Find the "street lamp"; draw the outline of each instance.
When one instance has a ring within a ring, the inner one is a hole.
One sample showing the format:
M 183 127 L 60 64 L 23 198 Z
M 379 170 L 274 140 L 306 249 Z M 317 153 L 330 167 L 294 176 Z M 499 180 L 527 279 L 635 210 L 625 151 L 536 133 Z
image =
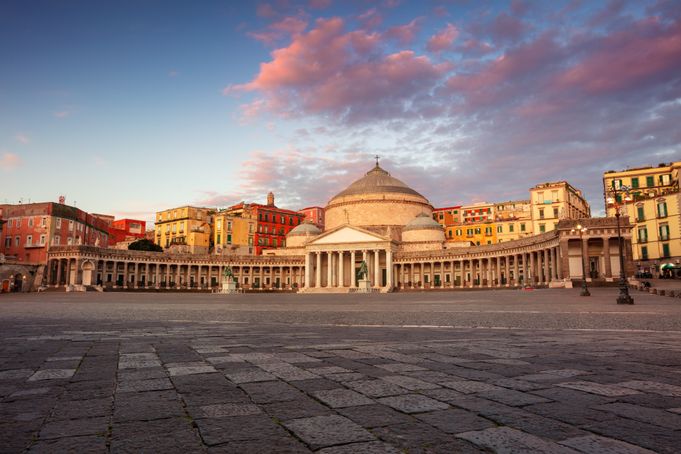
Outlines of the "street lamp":
M 583 249 L 584 251 L 583 242 L 583 235 L 588 229 L 580 224 L 578 224 L 573 228 L 571 229 L 571 233 L 574 234 L 578 233 L 580 240 L 580 254 L 582 265 L 583 276 L 582 279 L 582 288 L 579 296 L 591 296 L 587 286 L 586 275 L 586 269 L 584 261 L 584 256 Z
M 620 273 L 619 288 L 620 292 L 617 298 L 617 304 L 634 304 L 633 298 L 629 295 L 626 274 L 625 276 L 623 249 L 623 244 L 620 227 L 620 205 L 618 201 L 618 194 L 621 198 L 623 193 L 629 200 L 630 187 L 623 185 L 619 185 L 619 189 L 615 183 L 615 180 L 612 180 L 611 188 L 607 191 L 613 196 L 607 200 L 612 203 L 615 209 L 615 214 L 617 226 L 618 245 L 619 249 Z

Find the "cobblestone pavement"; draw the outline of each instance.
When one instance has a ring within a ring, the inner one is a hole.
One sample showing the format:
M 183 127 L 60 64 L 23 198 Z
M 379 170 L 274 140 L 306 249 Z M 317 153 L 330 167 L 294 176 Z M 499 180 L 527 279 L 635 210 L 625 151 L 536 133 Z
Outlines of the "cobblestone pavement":
M 356 296 L 320 297 L 272 295 L 239 295 L 237 300 L 213 295 L 63 294 L 20 295 L 0 298 L 0 452 L 92 452 L 371 453 L 534 452 L 557 453 L 676 453 L 681 439 L 681 330 L 675 329 L 681 317 L 681 306 L 676 299 L 636 294 L 637 306 L 614 306 L 616 291 L 596 289 L 591 300 L 578 299 L 572 291 L 496 292 L 383 295 L 362 300 Z M 398 326 L 398 320 L 413 320 L 430 326 Z

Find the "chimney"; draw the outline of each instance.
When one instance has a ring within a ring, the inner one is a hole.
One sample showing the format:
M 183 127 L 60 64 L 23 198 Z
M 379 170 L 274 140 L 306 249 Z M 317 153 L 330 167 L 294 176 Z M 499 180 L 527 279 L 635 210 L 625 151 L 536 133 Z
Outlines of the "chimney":
M 267 205 L 270 206 L 274 206 L 274 196 L 273 192 L 270 191 L 267 195 Z

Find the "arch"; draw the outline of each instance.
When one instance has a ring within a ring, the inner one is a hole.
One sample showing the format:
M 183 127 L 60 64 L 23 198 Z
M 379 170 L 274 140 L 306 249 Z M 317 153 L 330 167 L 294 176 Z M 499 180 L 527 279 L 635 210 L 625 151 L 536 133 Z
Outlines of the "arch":
M 87 260 L 82 263 L 81 267 L 82 273 L 82 284 L 87 286 L 88 285 L 92 285 L 93 270 L 96 268 L 91 260 Z

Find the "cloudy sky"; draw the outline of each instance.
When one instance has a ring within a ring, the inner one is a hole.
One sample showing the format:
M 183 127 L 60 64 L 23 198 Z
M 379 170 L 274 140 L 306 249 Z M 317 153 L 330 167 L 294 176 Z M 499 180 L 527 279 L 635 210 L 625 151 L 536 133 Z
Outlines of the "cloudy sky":
M 185 204 L 224 206 L 243 200 L 264 202 L 267 191 L 275 191 L 278 206 L 294 209 L 322 204 L 370 168 L 377 153 L 384 168 L 426 196 L 435 206 L 524 198 L 533 184 L 565 179 L 584 191 L 596 214 L 602 211 L 601 176 L 604 170 L 650 165 L 681 159 L 681 1 L 485 1 L 329 0 L 251 2 L 91 1 L 6 1 L 0 6 L 0 203 L 55 200 L 62 194 L 83 210 L 151 220 L 153 211 Z

